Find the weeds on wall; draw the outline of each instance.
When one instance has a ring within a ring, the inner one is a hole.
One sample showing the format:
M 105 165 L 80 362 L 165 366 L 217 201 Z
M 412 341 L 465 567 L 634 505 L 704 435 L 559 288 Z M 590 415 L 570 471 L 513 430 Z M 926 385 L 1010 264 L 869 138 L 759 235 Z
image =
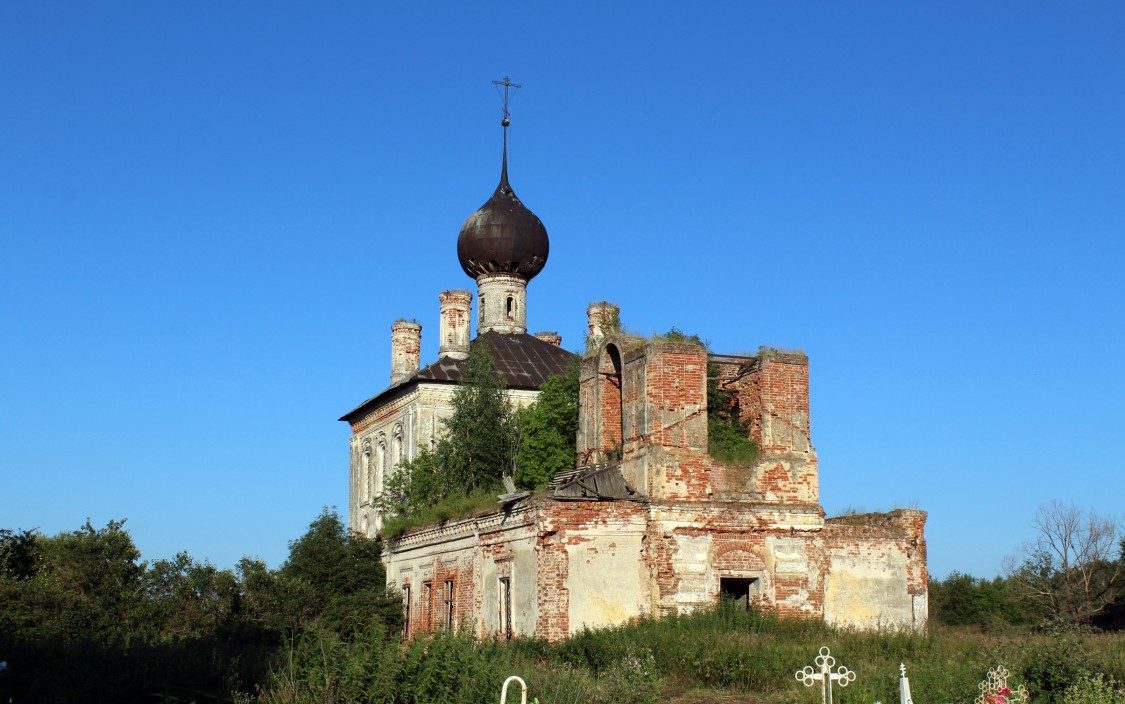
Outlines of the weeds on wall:
M 757 462 L 760 454 L 760 449 L 757 443 L 749 437 L 750 430 L 749 425 L 742 420 L 736 394 L 732 391 L 721 387 L 718 379 L 719 371 L 717 365 L 708 364 L 707 396 L 708 414 L 708 444 L 709 452 L 714 459 L 735 466 L 750 466 Z
M 422 447 L 412 460 L 403 461 L 387 479 L 379 504 L 387 516 L 413 517 L 431 511 L 435 505 L 448 506 L 450 500 L 457 501 L 476 492 L 496 494 L 504 475 L 510 475 L 514 464 L 518 437 L 515 418 L 508 399 L 504 382 L 495 372 L 490 351 L 480 343 L 471 346 L 469 357 L 462 371 L 462 377 L 451 400 L 452 413 L 441 421 L 441 429 L 432 449 Z
M 601 301 L 599 302 L 591 302 L 588 307 L 599 306 L 606 306 L 607 315 L 600 321 L 602 331 L 605 336 L 613 335 L 622 332 L 622 326 L 619 311 L 617 307 L 607 301 Z M 599 341 L 587 333 L 585 340 L 585 354 L 588 356 L 597 352 Z
M 445 498 L 430 506 L 422 507 L 410 513 L 393 515 L 386 520 L 380 534 L 387 539 L 398 538 L 410 529 L 444 523 L 453 518 L 462 518 L 489 514 L 497 511 L 497 494 L 495 490 L 490 491 L 480 490 L 467 495 L 460 494 Z

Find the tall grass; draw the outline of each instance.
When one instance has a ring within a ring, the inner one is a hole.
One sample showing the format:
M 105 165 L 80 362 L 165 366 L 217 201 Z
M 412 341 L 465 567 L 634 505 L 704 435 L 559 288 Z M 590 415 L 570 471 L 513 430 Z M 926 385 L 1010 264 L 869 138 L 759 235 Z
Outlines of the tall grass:
M 500 684 L 508 674 L 521 674 L 541 704 L 651 704 L 659 700 L 688 701 L 720 695 L 758 702 L 816 702 L 820 692 L 803 687 L 794 677 L 795 670 L 813 662 L 820 646 L 828 645 L 838 662 L 857 673 L 856 681 L 837 693 L 836 702 L 897 702 L 899 665 L 905 662 L 915 701 L 931 704 L 972 701 L 979 693 L 977 686 L 989 669 L 1003 663 L 1013 674 L 1012 682 L 1027 684 L 1034 702 L 1060 701 L 1066 689 L 1084 676 L 1100 673 L 1125 681 L 1125 635 L 1059 635 L 1012 632 L 1000 634 L 938 629 L 925 633 L 851 631 L 831 628 L 818 621 L 784 620 L 727 605 L 707 611 L 658 619 L 643 618 L 624 626 L 583 632 L 555 645 L 528 638 L 502 643 L 477 639 L 467 634 L 440 632 L 405 645 L 390 642 L 376 630 L 348 644 L 327 634 L 288 644 L 282 663 L 258 698 L 263 702 L 375 702 L 381 704 L 461 704 L 498 701 Z

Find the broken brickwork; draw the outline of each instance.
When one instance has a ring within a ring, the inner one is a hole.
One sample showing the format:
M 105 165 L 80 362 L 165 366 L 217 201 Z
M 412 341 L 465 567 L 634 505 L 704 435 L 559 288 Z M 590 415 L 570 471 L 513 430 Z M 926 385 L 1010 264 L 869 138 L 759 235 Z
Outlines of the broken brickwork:
M 409 587 L 412 633 L 434 628 L 434 614 L 447 615 L 448 605 L 437 585 L 455 584 L 458 623 L 483 636 L 533 635 L 556 641 L 586 628 L 621 623 L 641 616 L 688 612 L 713 605 L 725 594 L 787 617 L 816 618 L 853 627 L 924 628 L 927 616 L 925 512 L 913 510 L 826 519 L 819 501 L 818 464 L 810 433 L 808 356 L 763 348 L 758 355 L 714 355 L 698 344 L 639 339 L 601 328 L 600 319 L 591 323 L 596 343 L 580 364 L 578 466 L 592 466 L 584 486 L 581 471 L 567 486 L 585 489 L 535 494 L 493 514 L 418 530 L 388 543 L 388 579 Z M 732 394 L 732 401 L 762 452 L 751 466 L 729 466 L 709 456 L 707 442 L 707 386 L 709 377 Z M 621 495 L 599 495 L 591 486 L 608 471 L 620 472 Z M 593 311 L 603 317 L 609 303 Z

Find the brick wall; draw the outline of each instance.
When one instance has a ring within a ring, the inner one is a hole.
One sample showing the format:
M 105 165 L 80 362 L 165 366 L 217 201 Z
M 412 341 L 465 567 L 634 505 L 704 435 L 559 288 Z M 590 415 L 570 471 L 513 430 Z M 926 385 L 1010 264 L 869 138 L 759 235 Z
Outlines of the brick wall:
M 583 627 L 616 624 L 647 613 L 682 612 L 715 604 L 725 580 L 729 589 L 754 584 L 753 600 L 783 616 L 826 618 L 835 623 L 865 627 L 922 627 L 926 621 L 925 512 L 905 511 L 825 520 L 819 502 L 817 456 L 809 440 L 808 362 L 804 354 L 764 351 L 756 357 L 721 357 L 717 363 L 722 382 L 735 391 L 740 412 L 763 449 L 759 462 L 749 467 L 726 466 L 707 455 L 706 390 L 709 357 L 701 346 L 662 343 L 641 344 L 621 336 L 605 339 L 598 353 L 581 361 L 578 460 L 605 461 L 611 450 L 622 451 L 621 470 L 628 484 L 640 493 L 636 500 L 565 501 L 539 497 L 515 510 L 430 528 L 396 542 L 388 557 L 388 576 L 432 583 L 432 603 L 412 607 L 412 619 L 424 626 L 441 607 L 445 579 L 456 584 L 455 614 L 473 612 L 478 634 L 496 634 L 499 579 L 511 579 L 511 589 L 524 600 L 512 620 L 523 619 L 519 632 L 558 641 Z M 423 590 L 415 586 L 412 598 L 423 599 Z
M 825 619 L 832 623 L 859 628 L 902 626 L 923 629 L 928 621 L 928 579 L 926 546 L 924 531 L 927 513 L 913 509 L 900 509 L 890 512 L 837 517 L 826 521 L 823 539 L 826 571 L 829 575 L 825 587 Z
M 723 386 L 736 391 L 742 420 L 750 426 L 750 437 L 756 441 L 764 452 L 811 451 L 808 363 L 808 357 L 802 353 L 763 350 L 758 356 L 740 363 L 729 361 L 720 366 L 720 376 L 724 377 Z

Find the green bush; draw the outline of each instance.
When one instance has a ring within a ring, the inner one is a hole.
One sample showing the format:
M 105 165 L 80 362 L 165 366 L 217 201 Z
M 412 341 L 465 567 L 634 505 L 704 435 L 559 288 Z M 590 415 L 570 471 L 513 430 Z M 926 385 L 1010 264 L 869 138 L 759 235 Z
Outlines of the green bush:
M 1091 677 L 1084 677 L 1066 689 L 1061 699 L 1062 704 L 1125 704 L 1125 687 L 1120 684 L 1113 678 L 1098 674 Z
M 1071 634 L 1050 635 L 1047 640 L 1035 641 L 1028 647 L 1022 673 L 1028 684 L 1031 696 L 1038 702 L 1059 702 L 1068 688 L 1090 673 L 1088 653 L 1083 639 Z

